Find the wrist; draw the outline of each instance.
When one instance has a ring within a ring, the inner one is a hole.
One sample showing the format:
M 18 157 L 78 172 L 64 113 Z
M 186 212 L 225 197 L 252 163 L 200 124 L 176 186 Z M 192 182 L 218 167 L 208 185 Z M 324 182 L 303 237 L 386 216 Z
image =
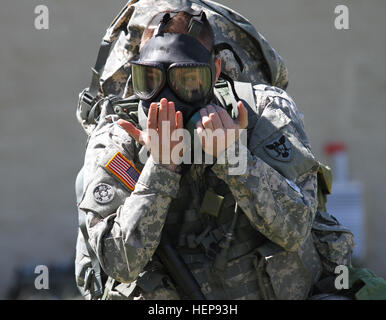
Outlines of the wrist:
M 160 165 L 169 170 L 173 172 L 175 172 L 179 173 L 180 169 L 179 171 L 180 167 L 178 165 L 174 164 L 160 164 Z
M 181 167 L 179 165 L 171 163 L 170 164 L 166 164 L 159 162 L 161 161 L 156 161 L 153 156 L 154 155 L 150 155 L 151 160 L 156 164 L 165 168 L 173 172 L 180 173 L 180 171 Z

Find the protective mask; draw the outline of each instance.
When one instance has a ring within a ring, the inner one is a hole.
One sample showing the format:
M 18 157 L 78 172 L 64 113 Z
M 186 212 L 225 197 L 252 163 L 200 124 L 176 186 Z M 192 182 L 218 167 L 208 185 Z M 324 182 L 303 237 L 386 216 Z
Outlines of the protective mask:
M 164 33 L 156 36 L 148 40 L 140 53 L 140 57 L 138 61 L 132 61 L 132 80 L 134 92 L 140 99 L 140 105 L 147 116 L 151 102 L 159 102 L 163 97 L 174 102 L 176 111 L 182 111 L 185 126 L 194 113 L 206 106 L 213 96 L 213 89 L 215 81 L 214 53 L 210 52 L 197 40 L 192 36 L 181 34 L 176 34 Z

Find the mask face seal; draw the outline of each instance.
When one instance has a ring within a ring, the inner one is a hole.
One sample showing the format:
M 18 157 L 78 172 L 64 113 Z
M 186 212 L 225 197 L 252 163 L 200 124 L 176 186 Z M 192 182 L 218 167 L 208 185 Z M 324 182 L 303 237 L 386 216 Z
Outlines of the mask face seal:
M 140 59 L 137 61 L 132 61 L 132 79 L 134 94 L 138 96 L 142 107 L 147 115 L 151 103 L 155 102 L 158 103 L 163 97 L 174 102 L 176 111 L 182 111 L 185 124 L 194 113 L 206 105 L 211 99 L 213 95 L 213 89 L 216 78 L 213 52 L 209 52 L 200 42 L 190 35 L 165 33 L 166 34 L 160 34 L 148 40 L 140 52 Z

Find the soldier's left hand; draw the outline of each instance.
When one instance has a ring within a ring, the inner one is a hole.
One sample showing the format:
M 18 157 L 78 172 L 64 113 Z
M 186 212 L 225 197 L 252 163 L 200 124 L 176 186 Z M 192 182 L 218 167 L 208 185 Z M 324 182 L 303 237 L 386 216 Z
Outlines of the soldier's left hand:
M 246 109 L 241 101 L 239 101 L 237 106 L 238 110 L 238 115 L 237 119 L 233 120 L 224 108 L 214 105 L 208 105 L 207 107 L 200 110 L 201 120 L 196 123 L 197 132 L 201 140 L 202 147 L 205 152 L 215 157 L 219 155 L 236 141 L 239 136 L 239 130 L 247 128 L 248 122 L 248 114 Z

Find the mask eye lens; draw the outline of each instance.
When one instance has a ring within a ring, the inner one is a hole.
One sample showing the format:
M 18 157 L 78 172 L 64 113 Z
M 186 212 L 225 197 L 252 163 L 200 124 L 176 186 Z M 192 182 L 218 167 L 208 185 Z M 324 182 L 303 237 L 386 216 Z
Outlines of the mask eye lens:
M 190 66 L 186 67 L 176 66 L 170 69 L 168 74 L 169 78 L 169 84 L 178 97 L 187 102 L 193 102 L 201 100 L 205 98 L 210 91 L 212 82 L 211 77 L 211 72 L 209 67 L 205 66 Z
M 140 99 L 145 100 L 151 99 L 158 92 L 162 85 L 163 81 L 163 75 L 162 71 L 158 68 L 151 66 L 140 65 L 132 64 L 132 80 L 134 92 Z

